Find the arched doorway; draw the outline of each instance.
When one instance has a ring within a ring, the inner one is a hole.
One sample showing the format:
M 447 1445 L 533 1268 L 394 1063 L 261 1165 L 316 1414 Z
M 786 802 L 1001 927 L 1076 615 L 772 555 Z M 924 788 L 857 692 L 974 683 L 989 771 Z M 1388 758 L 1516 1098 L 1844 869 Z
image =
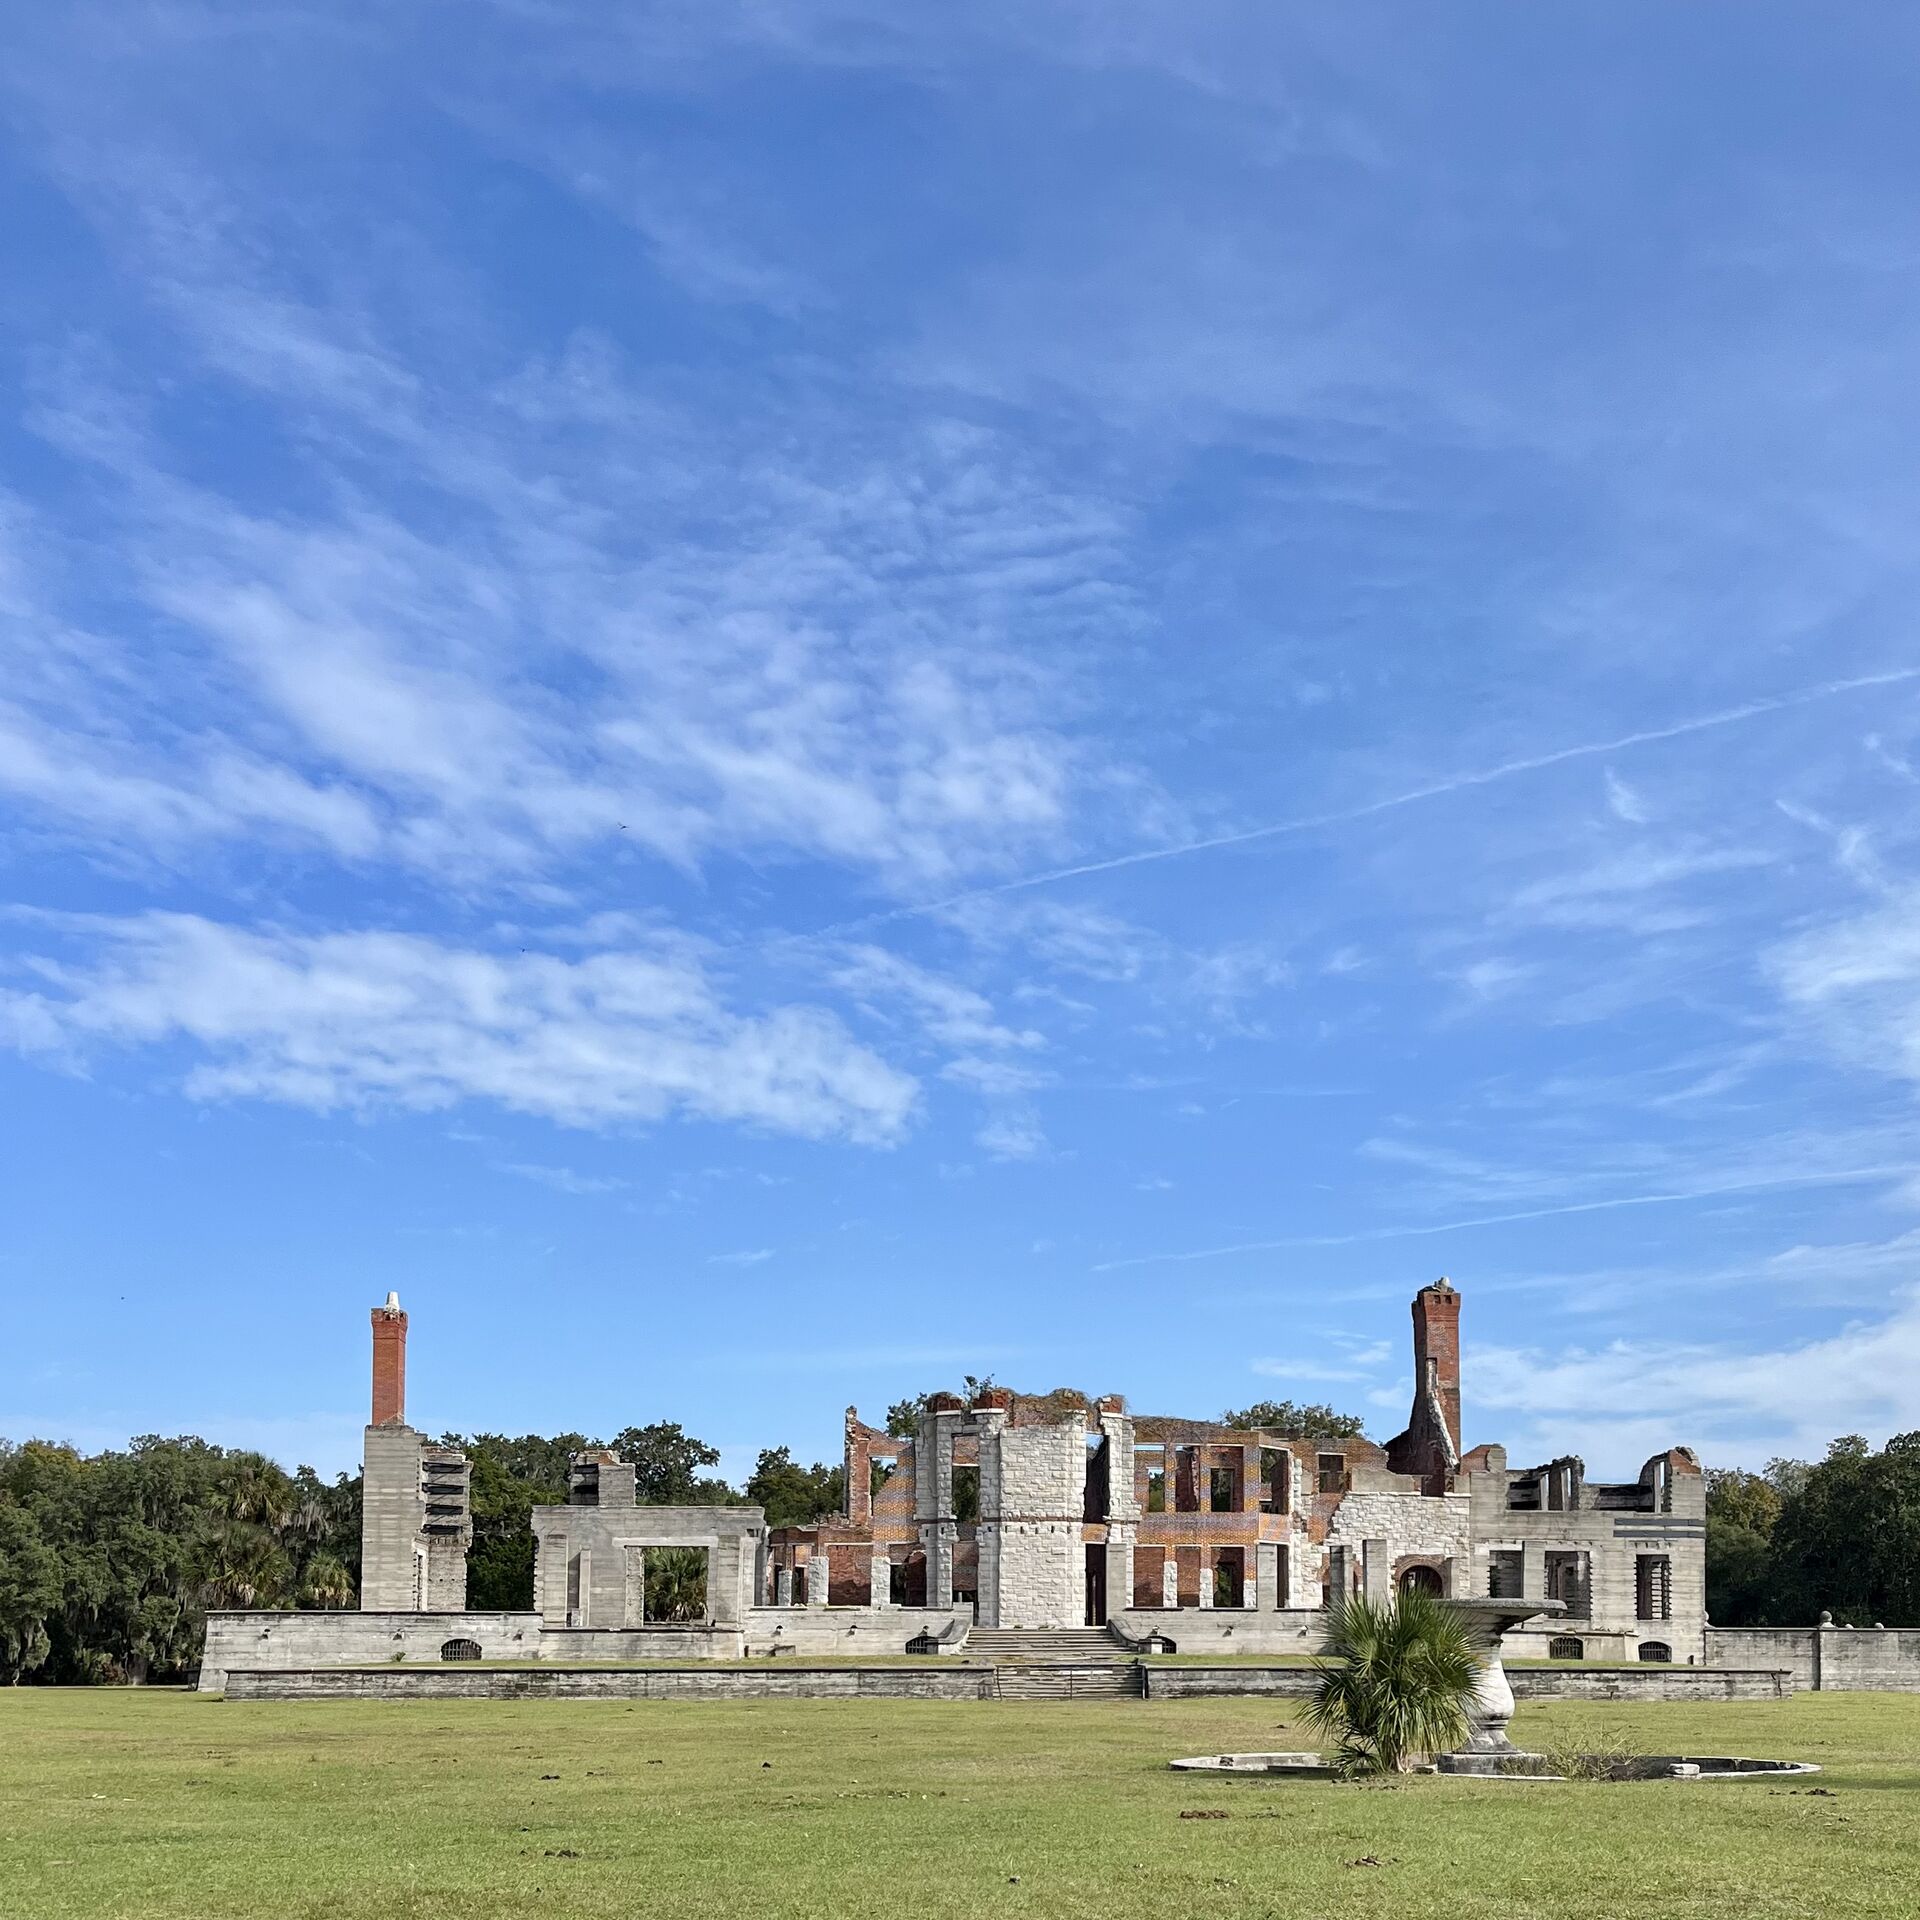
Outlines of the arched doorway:
M 1400 1593 L 1424 1593 L 1434 1597 L 1441 1597 L 1444 1593 L 1444 1582 L 1438 1569 L 1425 1564 L 1408 1567 L 1402 1573 L 1399 1580 Z

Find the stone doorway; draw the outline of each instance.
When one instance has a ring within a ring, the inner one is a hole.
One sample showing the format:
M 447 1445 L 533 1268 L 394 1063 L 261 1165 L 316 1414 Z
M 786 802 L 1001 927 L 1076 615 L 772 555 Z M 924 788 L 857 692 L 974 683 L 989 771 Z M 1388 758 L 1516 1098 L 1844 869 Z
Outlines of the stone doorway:
M 1104 1627 L 1107 1623 L 1107 1604 L 1106 1549 L 1104 1545 L 1088 1544 L 1085 1548 L 1085 1601 L 1084 1624 L 1090 1627 Z

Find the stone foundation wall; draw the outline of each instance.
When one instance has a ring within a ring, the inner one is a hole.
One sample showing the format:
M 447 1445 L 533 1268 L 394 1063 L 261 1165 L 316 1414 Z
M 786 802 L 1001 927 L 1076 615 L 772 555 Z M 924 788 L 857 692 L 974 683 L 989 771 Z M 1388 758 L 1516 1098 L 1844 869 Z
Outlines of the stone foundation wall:
M 541 1634 L 537 1613 L 448 1613 L 329 1611 L 218 1611 L 209 1614 L 199 1685 L 203 1691 L 221 1691 L 230 1672 L 239 1670 L 391 1662 L 397 1654 L 412 1662 L 439 1664 L 442 1645 L 453 1639 L 477 1642 L 483 1659 L 530 1659 Z
M 785 1667 L 775 1664 L 745 1670 L 711 1666 L 591 1669 L 532 1666 L 509 1671 L 453 1667 L 409 1667 L 235 1671 L 228 1676 L 228 1700 L 352 1699 L 407 1700 L 590 1700 L 863 1698 L 924 1699 L 982 1699 L 992 1682 L 991 1671 L 928 1659 L 924 1667 L 834 1668 Z
M 989 1668 L 929 1660 L 924 1666 L 831 1668 L 769 1663 L 741 1670 L 709 1665 L 582 1669 L 536 1664 L 506 1670 L 437 1665 L 235 1670 L 228 1675 L 228 1700 L 478 1700 L 833 1699 L 974 1700 L 994 1697 L 995 1675 Z M 1786 1698 L 1792 1689 L 1786 1674 L 1728 1670 L 1617 1668 L 1509 1670 L 1517 1700 L 1603 1699 L 1612 1701 L 1753 1700 Z M 1154 1700 L 1241 1696 L 1302 1698 L 1311 1692 L 1317 1676 L 1308 1667 L 1148 1666 L 1145 1692 Z
M 751 1608 L 745 1627 L 668 1626 L 602 1630 L 544 1627 L 535 1613 L 440 1613 L 336 1611 L 218 1612 L 209 1615 L 200 1690 L 221 1691 L 234 1671 L 359 1666 L 440 1665 L 443 1645 L 456 1639 L 477 1644 L 482 1660 L 584 1663 L 737 1658 L 791 1648 L 803 1655 L 900 1655 L 920 1633 L 940 1634 L 968 1615 L 949 1609 Z
M 1600 1700 L 1627 1702 L 1785 1699 L 1793 1690 L 1790 1677 L 1783 1672 L 1630 1666 L 1614 1667 L 1519 1669 L 1508 1667 L 1506 1673 L 1517 1701 Z M 1147 1670 L 1147 1693 L 1152 1700 L 1243 1696 L 1304 1698 L 1313 1692 L 1318 1677 L 1311 1667 L 1203 1666 L 1150 1666 Z
M 1314 1652 L 1324 1634 L 1327 1617 L 1323 1610 L 1303 1608 L 1264 1610 L 1250 1609 L 1159 1609 L 1129 1608 L 1109 1615 L 1131 1638 L 1139 1639 L 1155 1632 L 1166 1636 L 1180 1653 L 1212 1653 L 1289 1654 Z
M 1920 1629 L 1897 1629 L 1797 1628 L 1708 1629 L 1706 1637 L 1709 1666 L 1769 1665 L 1790 1669 L 1797 1685 L 1808 1690 L 1920 1692 Z

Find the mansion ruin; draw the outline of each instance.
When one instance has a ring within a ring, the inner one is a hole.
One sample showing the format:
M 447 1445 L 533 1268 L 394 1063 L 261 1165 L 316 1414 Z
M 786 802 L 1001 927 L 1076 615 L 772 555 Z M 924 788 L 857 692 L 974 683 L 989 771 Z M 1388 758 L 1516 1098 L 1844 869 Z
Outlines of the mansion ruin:
M 769 1530 L 757 1506 L 659 1507 L 636 1501 L 634 1468 L 603 1451 L 574 1457 L 567 1504 L 535 1509 L 535 1601 L 529 1613 L 472 1613 L 466 1607 L 466 1554 L 472 1538 L 468 1461 L 405 1424 L 406 1317 L 394 1295 L 373 1312 L 373 1392 L 366 1436 L 360 1612 L 216 1615 L 210 1622 L 204 1687 L 238 1667 L 448 1658 L 581 1661 L 992 1649 L 995 1634 L 1101 1634 L 1125 1647 L 1202 1652 L 1299 1652 L 1314 1646 L 1332 1601 L 1407 1590 L 1559 1603 L 1506 1636 L 1506 1651 L 1570 1659 L 1695 1663 L 1704 1660 L 1705 1484 L 1695 1454 L 1681 1446 L 1653 1456 L 1631 1483 L 1590 1483 L 1578 1457 L 1513 1468 L 1498 1444 L 1463 1450 L 1458 1291 L 1441 1279 L 1412 1300 L 1414 1394 L 1406 1429 L 1384 1444 L 1130 1413 L 1119 1396 L 933 1393 L 922 1405 L 917 1431 L 902 1438 L 845 1415 L 845 1511 L 812 1525 Z M 648 1619 L 648 1555 L 691 1552 L 705 1561 L 698 1618 Z

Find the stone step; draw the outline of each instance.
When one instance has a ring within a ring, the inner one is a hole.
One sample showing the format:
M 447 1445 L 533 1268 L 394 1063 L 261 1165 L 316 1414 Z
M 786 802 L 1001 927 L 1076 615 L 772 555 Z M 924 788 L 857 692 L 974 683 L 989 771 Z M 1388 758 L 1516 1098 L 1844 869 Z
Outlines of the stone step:
M 966 1657 L 998 1661 L 1013 1660 L 1027 1663 L 1070 1662 L 1123 1664 L 1130 1656 L 1103 1628 L 1057 1629 L 975 1628 L 969 1634 L 962 1650 Z
M 1015 1700 L 1140 1698 L 1144 1695 L 1144 1674 L 1136 1662 L 1081 1665 L 1055 1661 L 1028 1665 L 1009 1663 L 996 1666 L 993 1684 L 994 1698 Z

